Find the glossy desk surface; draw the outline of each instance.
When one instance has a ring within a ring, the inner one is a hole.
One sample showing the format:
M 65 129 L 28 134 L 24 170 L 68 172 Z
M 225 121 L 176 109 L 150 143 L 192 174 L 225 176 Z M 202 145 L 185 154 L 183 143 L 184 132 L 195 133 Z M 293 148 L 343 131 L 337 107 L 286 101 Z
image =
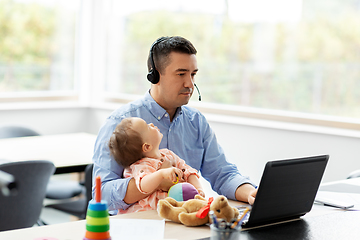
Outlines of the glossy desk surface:
M 319 216 L 309 217 L 305 217 L 298 220 L 270 226 L 253 229 L 240 232 L 240 240 L 277 240 L 281 239 L 296 240 L 338 240 L 342 239 L 346 240 L 355 239 L 360 239 L 360 211 L 334 211 L 334 212 Z M 201 238 L 204 240 L 211 239 L 208 237 L 206 238 Z
M 96 138 L 96 135 L 85 133 L 73 133 L 71 134 L 48 135 L 28 137 L 0 139 L 0 158 L 3 161 L 42 160 L 47 160 L 52 161 L 57 169 L 56 173 L 79 172 L 84 170 L 86 165 L 92 162 L 93 151 Z
M 253 229 L 242 231 L 240 235 L 241 239 L 253 240 L 264 239 L 268 240 L 277 239 L 295 240 L 300 239 L 308 240 L 329 239 L 360 239 L 360 211 L 344 211 L 318 205 L 314 205 L 312 211 L 299 220 Z M 13 240 L 27 239 L 32 240 L 39 238 L 44 239 L 52 237 L 58 240 L 80 240 L 84 237 L 86 220 L 72 222 L 31 228 L 0 232 L 0 239 Z M 166 220 L 165 226 L 164 239 L 177 239 L 181 240 L 190 239 L 210 239 L 210 226 L 193 227 L 189 227 Z M 161 220 L 154 209 L 150 211 L 113 216 L 110 218 L 133 219 L 150 219 Z M 238 202 L 232 202 L 232 205 L 238 205 Z

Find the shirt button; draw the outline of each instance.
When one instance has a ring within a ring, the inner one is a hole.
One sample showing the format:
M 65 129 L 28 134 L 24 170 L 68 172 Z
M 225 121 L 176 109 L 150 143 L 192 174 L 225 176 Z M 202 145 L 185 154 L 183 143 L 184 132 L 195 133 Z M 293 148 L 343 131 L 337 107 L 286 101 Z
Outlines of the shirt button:
M 162 117 L 158 116 L 158 120 L 162 119 L 160 118 Z
M 161 162 L 164 162 L 164 159 L 160 159 Z
M 144 171 L 145 170 L 140 170 L 140 173 L 143 173 Z
M 168 117 L 168 114 L 165 114 L 165 117 Z

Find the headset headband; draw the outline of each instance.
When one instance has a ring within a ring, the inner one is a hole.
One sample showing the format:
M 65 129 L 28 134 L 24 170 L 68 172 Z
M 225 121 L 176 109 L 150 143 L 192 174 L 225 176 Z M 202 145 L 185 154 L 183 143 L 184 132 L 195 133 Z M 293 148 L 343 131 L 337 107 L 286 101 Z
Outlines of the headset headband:
M 158 39 L 151 45 L 149 57 L 150 57 L 151 67 L 151 68 L 147 76 L 147 78 L 151 83 L 156 84 L 159 82 L 160 76 L 158 71 L 156 70 L 155 65 L 154 59 L 153 56 L 154 47 L 158 44 L 164 41 L 169 39 L 169 37 L 161 37 Z

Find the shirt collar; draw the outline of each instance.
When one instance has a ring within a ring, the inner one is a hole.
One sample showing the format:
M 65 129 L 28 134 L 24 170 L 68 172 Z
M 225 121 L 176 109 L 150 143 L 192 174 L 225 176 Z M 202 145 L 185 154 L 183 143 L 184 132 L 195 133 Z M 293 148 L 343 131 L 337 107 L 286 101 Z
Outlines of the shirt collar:
M 182 115 L 183 112 L 182 107 L 179 107 L 176 111 L 175 115 L 173 119 L 174 122 L 180 115 Z
M 149 110 L 152 115 L 159 121 L 167 114 L 168 114 L 165 109 L 160 106 L 153 98 L 150 94 L 150 90 L 148 90 L 145 95 L 144 98 L 144 104 Z M 180 115 L 182 114 L 182 107 L 179 107 L 176 111 L 174 118 L 174 120 Z
M 161 107 L 153 98 L 150 94 L 150 90 L 148 91 L 147 91 L 144 97 L 144 104 L 148 109 L 153 116 L 159 121 L 163 118 L 165 114 L 167 114 L 166 110 Z

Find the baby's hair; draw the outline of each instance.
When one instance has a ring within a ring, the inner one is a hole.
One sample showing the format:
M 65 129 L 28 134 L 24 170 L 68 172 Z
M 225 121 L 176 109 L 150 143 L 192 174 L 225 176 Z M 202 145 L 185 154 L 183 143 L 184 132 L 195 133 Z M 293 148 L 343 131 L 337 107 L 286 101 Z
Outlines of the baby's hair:
M 143 142 L 140 134 L 136 131 L 131 128 L 132 124 L 131 119 L 127 118 L 121 121 L 116 127 L 113 133 L 110 138 L 109 145 L 110 152 L 113 157 L 117 163 L 121 165 L 125 168 L 129 166 L 142 158 L 143 158 L 142 147 Z

